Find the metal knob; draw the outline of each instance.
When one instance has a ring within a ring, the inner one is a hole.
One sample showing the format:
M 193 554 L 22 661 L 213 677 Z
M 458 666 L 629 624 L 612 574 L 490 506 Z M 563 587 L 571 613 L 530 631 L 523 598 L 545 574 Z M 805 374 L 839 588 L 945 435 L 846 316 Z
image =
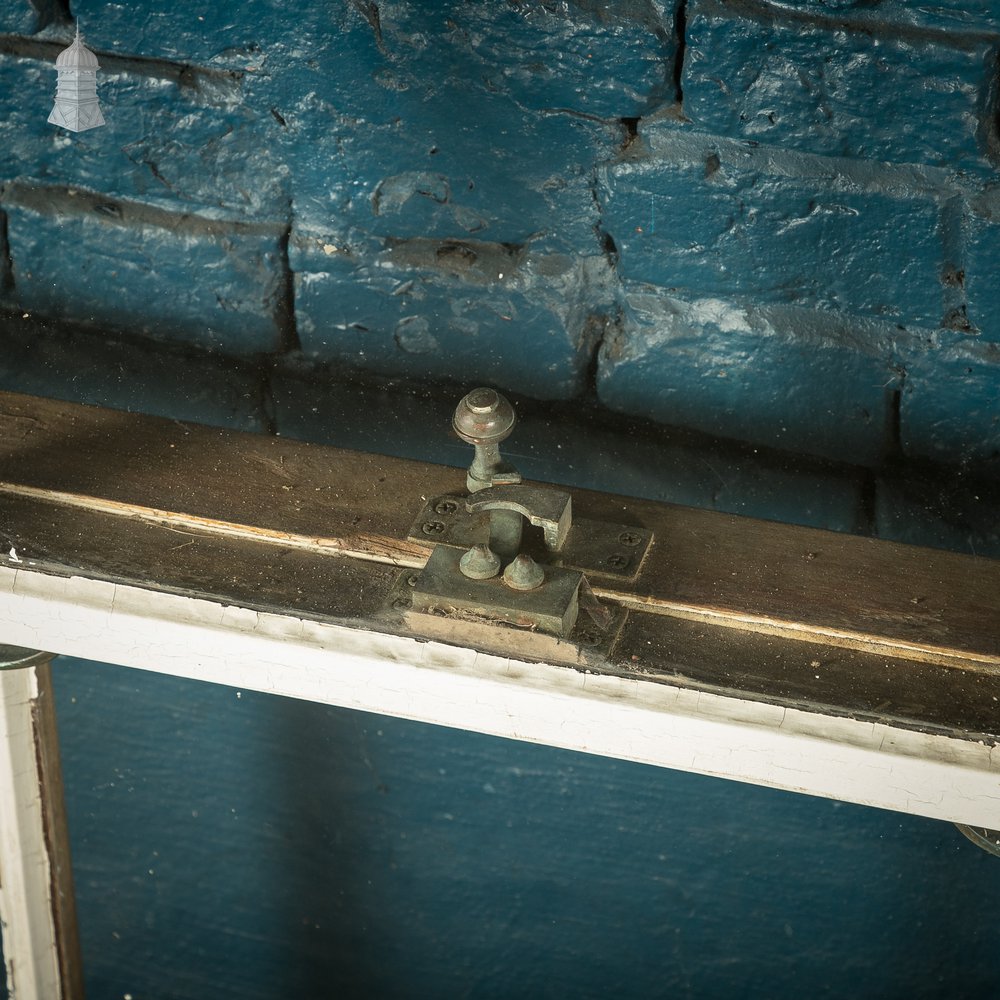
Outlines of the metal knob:
M 466 395 L 457 406 L 453 419 L 453 428 L 460 438 L 475 447 L 475 456 L 467 476 L 467 484 L 471 493 L 493 486 L 499 477 L 503 482 L 519 481 L 520 477 L 502 462 L 498 445 L 510 435 L 516 422 L 516 417 L 513 407 L 506 398 L 491 388 L 477 388 Z
M 459 402 L 453 417 L 453 427 L 458 436 L 475 447 L 475 455 L 466 477 L 467 489 L 472 494 L 500 484 L 516 484 L 521 482 L 520 474 L 511 466 L 502 462 L 498 445 L 510 435 L 516 422 L 516 415 L 510 401 L 493 389 L 481 387 L 471 391 Z M 520 548 L 522 530 L 521 517 L 514 513 L 500 510 L 490 514 L 490 548 L 506 562 L 513 558 Z

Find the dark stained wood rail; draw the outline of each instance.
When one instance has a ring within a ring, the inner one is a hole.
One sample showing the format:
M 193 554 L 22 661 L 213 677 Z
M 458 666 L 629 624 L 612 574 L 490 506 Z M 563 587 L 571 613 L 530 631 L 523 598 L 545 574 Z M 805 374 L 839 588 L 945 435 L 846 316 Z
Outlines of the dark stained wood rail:
M 400 567 L 422 567 L 430 548 L 407 540 L 407 532 L 427 497 L 464 491 L 462 470 L 10 394 L 0 394 L 0 541 L 24 566 L 224 599 L 243 606 L 392 631 L 381 612 Z M 586 669 L 734 693 L 769 703 L 991 741 L 1000 731 L 1000 565 L 997 561 L 605 494 L 573 490 L 574 516 L 645 526 L 654 532 L 654 544 L 633 581 L 594 574 L 590 579 L 600 599 L 629 610 L 625 625 L 608 658 L 576 657 Z

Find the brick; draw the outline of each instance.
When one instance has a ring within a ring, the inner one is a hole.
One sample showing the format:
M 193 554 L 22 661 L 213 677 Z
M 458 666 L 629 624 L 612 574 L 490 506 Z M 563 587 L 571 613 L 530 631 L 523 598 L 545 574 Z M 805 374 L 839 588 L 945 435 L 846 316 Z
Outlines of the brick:
M 538 232 L 555 234 L 564 246 L 591 240 L 595 217 L 590 180 L 593 162 L 610 154 L 619 140 L 617 121 L 674 98 L 672 7 L 637 18 L 578 9 L 482 10 L 459 3 L 441 4 L 430 15 L 424 4 L 382 3 L 377 31 L 349 4 L 334 15 L 320 7 L 305 8 L 290 20 L 283 5 L 260 1 L 243 8 L 237 20 L 221 8 L 193 16 L 182 8 L 94 12 L 95 29 L 114 41 L 114 51 L 195 63 L 197 71 L 231 70 L 242 74 L 238 97 L 212 121 L 211 109 L 175 111 L 177 87 L 165 86 L 167 105 L 116 108 L 133 133 L 113 146 L 126 147 L 140 170 L 124 162 L 124 196 L 137 197 L 131 186 L 166 197 L 166 182 L 182 197 L 239 211 L 261 201 L 272 218 L 293 198 L 297 217 L 308 224 L 328 225 L 331 219 L 381 235 L 456 235 L 486 232 L 493 241 L 518 241 Z M 558 65 L 545 57 L 560 45 Z M 300 44 L 303 37 L 310 39 L 307 59 Z
M 906 377 L 900 401 L 901 442 L 906 456 L 929 458 L 953 464 L 964 463 L 972 470 L 987 475 L 1000 476 L 1000 344 L 982 342 L 979 338 L 954 335 L 924 352 L 915 354 L 906 360 Z
M 953 475 L 938 474 L 933 476 L 912 476 L 906 479 L 879 478 L 876 485 L 876 530 L 878 537 L 888 540 L 1000 559 L 1000 492 L 995 484 L 971 483 Z
M 955 278 L 963 283 L 967 302 L 967 319 L 971 332 L 977 332 L 983 340 L 993 344 L 1000 344 L 1000 311 L 997 307 L 997 276 L 1000 272 L 1000 218 L 972 218 L 968 220 L 964 256 L 964 271 Z
M 769 6 L 794 13 L 803 12 L 822 16 L 837 15 L 842 24 L 845 15 L 850 18 L 849 22 L 860 26 L 875 25 L 900 28 L 910 26 L 956 31 L 973 31 L 994 30 L 1000 28 L 1000 13 L 994 0 L 936 0 L 932 3 L 911 4 L 903 0 L 769 0 Z
M 0 320 L 0 389 L 247 431 L 264 432 L 267 424 L 260 405 L 260 377 L 255 369 L 207 354 L 194 359 L 132 342 L 120 344 L 102 335 L 84 336 L 77 331 L 60 331 L 47 324 L 14 313 Z
M 222 5 L 199 10 L 196 16 L 182 4 L 132 10 L 84 1 L 73 6 L 92 27 L 95 43 L 107 38 L 106 48 L 186 62 L 243 69 L 290 92 L 322 94 L 331 83 L 345 92 L 335 106 L 352 114 L 373 114 L 371 81 L 393 81 L 394 86 L 432 96 L 442 81 L 461 81 L 468 97 L 498 93 L 534 110 L 565 108 L 599 117 L 639 116 L 659 99 L 673 99 L 674 2 L 597 9 L 589 4 L 484 7 L 453 1 L 429 5 L 416 2 L 379 2 L 377 26 L 360 12 L 361 4 L 301 5 L 290 19 L 285 5 L 273 0 L 254 0 L 241 6 L 238 16 Z
M 683 79 L 684 112 L 699 129 L 826 155 L 966 168 L 978 165 L 984 152 L 979 137 L 986 95 L 996 73 L 995 37 L 845 29 L 839 20 L 828 25 L 763 17 L 758 21 L 733 16 L 730 9 L 716 0 L 694 0 L 689 9 Z
M 767 304 L 789 304 L 901 324 L 936 328 L 943 314 L 938 204 L 873 180 L 868 188 L 822 175 L 804 176 L 778 172 L 764 151 L 714 143 L 708 138 L 687 137 L 674 127 L 653 127 L 643 134 L 644 151 L 625 157 L 605 172 L 602 224 L 615 241 L 619 254 L 618 271 L 627 279 L 649 282 L 681 295 L 736 296 Z
M 0 183 L 16 178 L 22 183 L 61 184 L 99 191 L 108 198 L 129 199 L 173 211 L 196 212 L 207 217 L 244 219 L 259 218 L 288 221 L 291 174 L 272 132 L 282 131 L 269 113 L 264 121 L 253 109 L 205 106 L 193 95 L 164 80 L 127 73 L 113 76 L 98 73 L 98 90 L 107 125 L 75 135 L 46 122 L 55 92 L 55 71 L 43 61 L 0 57 L 0 91 L 19 95 L 0 121 Z
M 278 349 L 283 338 L 276 317 L 284 290 L 280 233 L 236 230 L 225 226 L 213 229 L 171 216 L 149 224 L 141 210 L 79 194 L 80 210 L 53 214 L 5 202 L 10 252 L 13 259 L 13 287 L 5 295 L 9 306 L 48 319 L 78 323 L 92 328 L 189 343 L 241 357 Z
M 0 32 L 26 35 L 36 31 L 40 19 L 35 9 L 23 0 L 0 0 Z
M 391 22 L 383 28 L 388 49 L 405 51 L 407 61 L 431 59 L 451 77 L 482 93 L 503 95 L 522 107 L 538 111 L 565 109 L 602 118 L 638 117 L 657 104 L 674 101 L 675 16 L 676 2 L 636 5 L 609 5 L 573 4 L 484 6 L 450 2 L 438 4 L 435 18 L 428 18 L 425 4 L 395 4 Z
M 593 197 L 592 174 L 594 161 L 610 156 L 618 140 L 618 130 L 566 115 L 541 115 L 520 109 L 504 98 L 482 96 L 472 100 L 465 88 L 452 84 L 426 100 L 421 94 L 398 94 L 391 115 L 364 124 L 339 127 L 334 135 L 301 142 L 290 154 L 294 183 L 296 218 L 305 226 L 328 227 L 332 221 L 379 236 L 471 237 L 499 242 L 520 242 L 535 236 L 553 247 L 598 251 L 594 230 L 598 219 Z
M 599 360 L 598 391 L 601 401 L 615 410 L 642 415 L 663 423 L 694 428 L 718 436 L 865 465 L 880 462 L 886 428 L 887 393 L 895 383 L 891 337 L 872 334 L 866 345 L 856 329 L 822 314 L 793 309 L 744 307 L 717 298 L 686 302 L 668 297 L 661 289 L 627 287 L 621 327 L 616 336 L 605 338 Z
M 474 241 L 403 240 L 378 253 L 338 246 L 337 237 L 304 239 L 297 234 L 292 262 L 295 273 L 295 304 L 298 332 L 304 357 L 322 362 L 350 365 L 390 375 L 428 376 L 495 383 L 527 394 L 563 398 L 579 393 L 600 326 L 589 318 L 591 308 L 606 307 L 604 258 L 575 260 L 567 256 L 534 254 L 527 249 Z
M 310 5 L 304 5 L 298 17 L 279 20 L 281 5 L 273 0 L 255 0 L 242 4 L 238 10 L 221 5 L 208 5 L 196 8 L 185 4 L 153 5 L 135 9 L 103 3 L 98 0 L 74 0 L 73 14 L 80 18 L 88 44 L 96 51 L 106 50 L 195 64 L 240 65 L 256 56 L 258 62 L 267 55 L 262 50 L 263 38 L 270 38 L 275 44 L 288 43 L 299 32 L 314 27 L 317 20 L 315 13 L 310 18 Z

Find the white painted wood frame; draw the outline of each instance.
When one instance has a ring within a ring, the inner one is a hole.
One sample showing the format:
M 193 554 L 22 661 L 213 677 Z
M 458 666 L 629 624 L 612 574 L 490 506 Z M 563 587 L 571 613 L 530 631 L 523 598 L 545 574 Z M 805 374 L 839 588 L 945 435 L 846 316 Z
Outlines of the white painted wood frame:
M 0 670 L 0 927 L 3 937 L 5 974 L 10 1000 L 77 1000 L 82 997 L 82 972 L 74 911 L 73 884 L 62 796 L 48 654 L 38 654 L 23 666 Z
M 59 578 L 25 569 L 0 568 L 0 637 L 9 642 L 167 674 L 737 780 L 966 824 L 1000 828 L 1000 751 L 983 743 L 841 718 L 639 679 L 594 675 L 561 666 L 526 662 L 447 645 L 229 606 L 217 602 L 80 578 Z

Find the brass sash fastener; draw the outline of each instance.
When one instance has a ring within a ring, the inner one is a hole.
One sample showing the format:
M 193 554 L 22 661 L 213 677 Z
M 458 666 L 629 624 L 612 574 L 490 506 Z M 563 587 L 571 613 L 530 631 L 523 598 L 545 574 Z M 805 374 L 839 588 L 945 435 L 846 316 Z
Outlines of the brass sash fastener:
M 597 601 L 586 578 L 588 573 L 630 579 L 635 576 L 653 535 L 641 527 L 574 518 L 571 494 L 564 489 L 523 483 L 519 472 L 501 458 L 499 444 L 511 434 L 517 419 L 511 402 L 491 388 L 476 388 L 459 402 L 452 421 L 455 432 L 476 449 L 466 480 L 469 496 L 433 497 L 427 502 L 410 531 L 410 540 L 435 545 L 423 571 L 407 575 L 408 622 L 419 631 L 433 617 L 537 632 L 588 647 L 599 646 L 615 617 Z M 440 621 L 432 631 L 441 634 Z

